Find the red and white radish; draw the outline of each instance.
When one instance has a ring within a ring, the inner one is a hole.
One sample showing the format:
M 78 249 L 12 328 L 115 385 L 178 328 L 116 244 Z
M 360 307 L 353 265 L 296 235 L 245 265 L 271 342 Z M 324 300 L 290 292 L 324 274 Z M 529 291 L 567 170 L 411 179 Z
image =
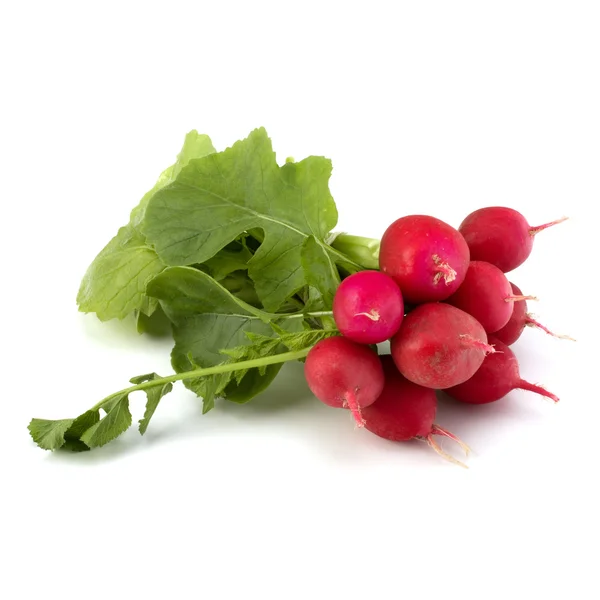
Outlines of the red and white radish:
M 465 279 L 459 288 L 446 302 L 468 313 L 477 319 L 488 333 L 492 333 L 504 327 L 510 319 L 516 302 L 536 298 L 532 296 L 514 295 L 510 283 L 502 271 L 492 264 L 484 261 L 471 261 Z
M 462 235 L 454 228 L 437 218 L 425 215 L 411 215 L 395 220 L 382 235 L 379 257 L 380 270 L 393 278 L 400 287 L 405 301 L 412 304 L 444 300 L 457 290 L 465 276 L 470 258 L 468 246 Z
M 397 368 L 407 379 L 419 385 L 434 389 L 444 389 L 458 384 L 469 379 L 482 364 L 486 354 L 495 350 L 488 342 L 487 335 L 483 327 L 474 317 L 455 307 L 445 303 L 428 303 L 420 305 L 405 316 L 399 331 L 391 340 L 391 353 Z
M 396 282 L 390 277 L 382 272 L 371 270 L 365 270 L 351 275 L 344 279 L 338 287 L 333 302 L 333 316 L 338 329 L 346 337 L 358 343 L 365 344 L 376 344 L 386 341 L 398 331 L 404 316 L 404 305 L 402 293 Z
M 332 407 L 349 409 L 359 427 L 363 427 L 364 423 L 361 411 L 376 400 L 384 387 L 384 374 L 379 356 L 369 346 L 358 344 L 342 336 L 334 336 L 320 341 L 312 347 L 305 360 L 304 371 L 308 386 L 314 395 L 325 404 Z
M 505 273 L 512 271 L 525 262 L 532 252 L 535 235 L 551 226 L 561 223 L 567 219 L 567 216 L 539 226 L 531 226 L 520 212 L 507 207 L 493 206 L 479 209 L 469 214 L 463 221 L 458 229 L 464 237 L 470 249 L 471 260 L 484 261 L 494 264 Z
M 451 397 L 462 402 L 473 404 L 482 404 L 494 402 L 500 400 L 513 390 L 520 389 L 530 391 L 549 398 L 555 402 L 559 402 L 559 398 L 542 387 L 528 382 L 521 378 L 518 361 L 513 351 L 508 346 L 490 335 L 489 343 L 494 345 L 496 352 L 487 356 L 478 370 L 470 379 L 456 386 L 443 390 Z
M 437 399 L 435 390 L 417 385 L 403 377 L 397 369 L 391 356 L 386 355 L 381 357 L 385 378 L 385 384 L 382 392 L 376 401 L 363 410 L 363 416 L 365 420 L 365 429 L 382 438 L 393 441 L 406 441 L 414 439 L 424 440 L 439 454 L 449 460 L 462 466 L 466 466 L 443 451 L 435 441 L 434 436 L 445 436 L 457 442 L 468 455 L 470 449 L 454 435 L 434 423 L 437 410 Z
M 520 337 L 526 327 L 530 327 L 537 328 L 554 337 L 568 340 L 575 341 L 571 336 L 555 334 L 546 327 L 533 318 L 531 314 L 527 312 L 527 301 L 521 301 L 515 302 L 513 312 L 507 324 L 502 328 L 494 333 L 494 337 L 509 346 L 516 342 Z M 522 291 L 514 283 L 510 283 L 513 295 L 518 296 L 522 296 Z

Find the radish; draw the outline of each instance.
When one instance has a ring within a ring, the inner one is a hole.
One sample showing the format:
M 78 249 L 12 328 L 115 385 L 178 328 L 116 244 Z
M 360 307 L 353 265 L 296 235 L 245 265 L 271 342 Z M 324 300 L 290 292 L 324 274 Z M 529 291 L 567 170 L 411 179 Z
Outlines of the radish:
M 504 397 L 513 390 L 520 389 L 534 392 L 558 402 L 559 398 L 540 386 L 529 383 L 521 378 L 517 358 L 511 349 L 495 337 L 490 336 L 489 343 L 495 346 L 496 352 L 487 356 L 479 369 L 468 381 L 445 390 L 448 395 L 455 399 L 466 403 L 477 404 L 483 404 L 496 401 Z
M 446 302 L 468 313 L 477 319 L 488 333 L 494 333 L 507 324 L 513 312 L 515 302 L 536 298 L 532 296 L 515 295 L 507 278 L 499 268 L 490 263 L 482 261 L 471 261 L 464 281 L 460 287 Z
M 485 261 L 493 264 L 506 273 L 512 271 L 525 262 L 531 253 L 535 235 L 551 226 L 567 221 L 566 217 L 535 227 L 530 226 L 523 215 L 514 209 L 503 207 L 494 206 L 480 209 L 469 214 L 463 221 L 458 229 L 464 237 L 470 249 L 471 260 Z
M 305 361 L 304 370 L 307 383 L 312 393 L 325 404 L 332 407 L 349 409 L 359 427 L 365 426 L 361 411 L 376 400 L 384 387 L 384 374 L 380 359 L 376 352 L 368 346 L 358 344 L 342 336 L 336 336 L 321 340 L 310 349 Z
M 381 240 L 379 258 L 380 270 L 392 277 L 400 287 L 405 301 L 412 304 L 444 300 L 457 290 L 466 275 L 470 257 L 468 245 L 461 234 L 454 228 L 437 218 L 425 215 L 411 215 L 396 220 L 385 231 Z
M 416 384 L 433 389 L 444 389 L 458 384 L 470 378 L 482 364 L 486 354 L 495 350 L 488 342 L 486 332 L 482 326 L 474 317 L 455 307 L 444 303 L 428 303 L 420 305 L 405 316 L 399 331 L 391 340 L 391 353 L 397 368 L 404 377 Z
M 347 338 L 360 344 L 376 344 L 386 341 L 398 331 L 404 316 L 404 305 L 402 293 L 394 280 L 386 274 L 373 270 L 366 270 L 351 275 L 343 280 L 336 290 L 333 302 L 333 316 L 338 329 Z
M 451 461 L 465 467 L 465 465 L 444 452 L 434 440 L 434 436 L 440 435 L 445 436 L 459 443 L 468 456 L 469 448 L 455 436 L 434 423 L 437 407 L 437 399 L 435 390 L 420 386 L 406 379 L 397 369 L 391 356 L 386 355 L 381 357 L 385 378 L 385 385 L 381 394 L 375 402 L 363 410 L 363 414 L 365 421 L 365 429 L 382 438 L 393 441 L 407 441 L 413 439 L 425 440 L 439 454 Z
M 527 312 L 527 305 L 526 301 L 514 302 L 514 310 L 507 324 L 502 328 L 494 333 L 494 337 L 509 346 L 516 342 L 523 332 L 526 326 L 535 327 L 554 337 L 567 340 L 575 341 L 572 337 L 565 335 L 559 335 L 554 333 L 534 319 L 531 314 Z M 523 292 L 513 283 L 511 282 L 512 294 L 516 296 L 521 296 Z

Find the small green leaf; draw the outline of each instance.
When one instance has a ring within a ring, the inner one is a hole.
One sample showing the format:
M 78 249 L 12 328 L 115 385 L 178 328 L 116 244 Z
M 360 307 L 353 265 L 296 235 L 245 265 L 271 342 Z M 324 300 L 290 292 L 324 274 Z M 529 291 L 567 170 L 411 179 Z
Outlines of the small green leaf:
M 253 255 L 246 245 L 241 241 L 236 241 L 221 250 L 209 260 L 205 261 L 204 265 L 216 281 L 221 281 L 233 272 L 248 269 L 248 264 Z
M 255 283 L 258 296 L 267 310 L 277 310 L 306 283 L 300 260 L 301 247 L 307 237 L 314 234 L 322 243 L 337 222 L 337 210 L 329 189 L 332 162 L 324 157 L 310 156 L 301 161 L 278 166 L 269 136 L 263 127 L 251 132 L 249 136 L 223 151 L 190 161 L 171 184 L 158 191 L 148 202 L 143 231 L 166 265 L 190 265 L 205 262 L 244 232 L 257 229 L 264 231 L 264 239 L 249 263 L 249 275 Z
M 150 313 L 153 307 L 145 296 L 144 292 L 146 283 L 163 270 L 165 265 L 146 243 L 145 238 L 130 225 L 120 228 L 117 234 L 97 256 L 87 270 L 81 283 L 77 297 L 79 310 L 86 313 L 95 312 L 100 320 L 122 319 L 134 311 L 145 309 Z
M 123 395 L 119 393 L 109 398 L 111 399 L 102 403 L 101 409 L 107 414 L 112 411 L 115 406 L 121 402 Z
M 85 431 L 81 436 L 81 441 L 91 448 L 100 447 L 113 440 L 124 432 L 131 426 L 132 420 L 132 416 L 129 409 L 129 402 L 127 394 L 121 394 L 116 402 L 113 399 L 110 404 L 110 412 L 98 422 Z
M 200 367 L 205 368 L 226 362 L 222 351 L 249 344 L 248 331 L 269 337 L 275 337 L 270 321 L 275 318 L 285 331 L 296 331 L 303 328 L 301 314 L 292 319 L 285 315 L 275 317 L 244 302 L 232 294 L 206 273 L 190 267 L 172 267 L 166 269 L 148 285 L 147 293 L 160 300 L 162 308 L 174 324 L 173 331 L 175 343 L 171 356 L 171 360 L 174 370 L 179 373 Z M 185 380 L 183 384 L 204 399 L 206 410 L 210 410 L 216 397 L 222 395 L 227 398 L 231 395 L 248 400 L 264 389 L 264 383 L 271 381 L 281 367 L 274 365 L 267 367 L 263 375 L 256 370 L 256 375 L 241 387 L 244 377 L 233 372 L 210 378 Z
M 140 311 L 150 317 L 159 304 L 148 298 L 145 293 L 145 286 L 153 277 L 164 269 L 165 265 L 150 245 L 141 231 L 141 227 L 149 200 L 161 189 L 174 180 L 191 159 L 204 156 L 215 151 L 208 136 L 199 134 L 194 130 L 187 134 L 175 164 L 164 170 L 153 188 L 145 194 L 139 203 L 130 213 L 130 222 L 119 229 L 118 233 L 110 241 L 98 254 L 88 268 L 82 280 L 77 296 L 77 303 L 81 312 L 88 313 L 94 312 L 100 320 L 122 319 L 135 311 Z
M 337 330 L 306 330 L 289 333 L 279 327 L 274 327 L 284 332 L 276 338 L 250 331 L 246 331 L 246 336 L 251 343 L 222 351 L 225 355 L 229 356 L 231 362 L 238 362 L 270 356 L 285 351 L 283 347 L 290 351 L 296 351 L 310 348 L 320 340 L 340 334 Z M 247 402 L 247 390 L 254 388 L 254 395 L 265 389 L 276 376 L 282 365 L 275 365 L 276 369 L 269 367 L 262 367 L 251 369 L 241 369 L 234 372 L 234 379 L 237 385 L 237 389 L 231 389 L 231 384 L 225 389 L 226 399 L 237 402 Z
M 339 331 L 333 329 L 329 330 L 306 330 L 301 332 L 289 334 L 281 337 L 281 342 L 287 347 L 289 351 L 297 351 L 312 347 L 318 342 L 324 339 L 340 335 Z
M 322 309 L 327 310 L 331 310 L 333 299 L 340 282 L 340 278 L 338 270 L 330 251 L 316 240 L 315 236 L 310 236 L 303 244 L 301 256 L 302 265 L 307 283 L 319 293 L 323 302 Z
M 65 443 L 62 449 L 76 452 L 89 451 L 90 447 L 80 440 L 81 437 L 84 432 L 95 424 L 99 422 L 100 418 L 99 410 L 89 410 L 76 418 L 65 434 Z
M 53 451 L 62 447 L 65 442 L 65 433 L 73 423 L 74 419 L 52 420 L 37 419 L 33 418 L 28 427 L 31 436 L 36 444 L 43 449 Z
M 262 370 L 258 369 L 250 369 L 239 385 L 234 381 L 230 382 L 224 392 L 224 397 L 229 401 L 241 404 L 247 403 L 268 388 L 282 368 L 283 364 L 275 364 L 267 367 Z
M 274 321 L 270 322 L 271 327 L 276 334 L 280 336 L 285 335 L 289 332 L 280 326 Z
M 172 391 L 173 387 L 172 383 L 165 383 L 164 385 L 158 386 L 144 390 L 147 396 L 146 409 L 143 417 L 139 422 L 139 431 L 141 435 L 144 435 L 147 429 L 149 423 L 162 397 Z M 156 372 L 143 375 L 134 377 L 130 379 L 130 382 L 136 385 L 147 381 L 151 381 L 157 379 L 162 379 Z
M 183 146 L 178 156 L 175 164 L 173 167 L 172 181 L 176 178 L 182 170 L 191 160 L 206 156 L 215 152 L 215 149 L 209 136 L 205 134 L 199 134 L 196 130 L 192 130 L 185 137 Z
M 165 337 L 171 334 L 171 323 L 160 306 L 157 300 L 153 298 L 148 299 L 156 303 L 157 307 L 151 315 L 149 316 L 141 310 L 136 314 L 136 325 L 138 333 L 142 334 L 146 334 L 150 336 L 160 338 Z

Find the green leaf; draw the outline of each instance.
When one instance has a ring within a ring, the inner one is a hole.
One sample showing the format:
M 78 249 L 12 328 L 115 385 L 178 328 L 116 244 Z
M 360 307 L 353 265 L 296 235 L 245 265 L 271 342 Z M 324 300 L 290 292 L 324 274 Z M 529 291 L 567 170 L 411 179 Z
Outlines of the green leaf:
M 250 331 L 266 334 L 270 332 L 269 325 L 252 316 L 205 314 L 187 319 L 174 329 L 175 345 L 172 352 L 172 364 L 176 372 L 184 372 L 193 368 L 187 356 L 190 351 L 195 362 L 204 368 L 225 362 L 221 349 L 240 345 L 246 342 L 244 333 Z M 208 399 L 213 398 L 226 388 L 227 392 L 223 395 L 227 398 L 236 391 L 230 381 L 235 382 L 235 372 L 208 379 L 196 380 L 185 380 L 184 385 L 202 397 L 208 394 Z M 259 384 L 260 378 L 256 378 L 252 388 L 245 387 L 244 397 L 248 400 L 264 389 Z M 280 364 L 268 366 L 264 374 L 271 382 L 281 367 Z M 295 324 L 300 324 L 297 319 Z
M 122 394 L 118 393 L 115 396 L 111 396 L 109 400 L 104 400 L 100 408 L 107 414 L 111 412 L 114 407 L 121 402 L 122 398 Z
M 145 238 L 130 225 L 121 228 L 117 234 L 97 256 L 86 272 L 80 286 L 77 298 L 80 312 L 95 312 L 100 320 L 122 319 L 135 310 L 142 310 L 149 314 L 156 305 L 149 302 L 144 293 L 146 283 L 165 268 L 153 249 L 147 246 Z
M 124 393 L 119 395 L 117 401 L 111 401 L 110 405 L 110 409 L 106 416 L 86 430 L 80 437 L 81 441 L 91 448 L 100 447 L 113 440 L 124 432 L 131 426 L 132 420 L 132 416 L 129 409 L 129 402 L 128 395 Z
M 73 423 L 65 433 L 65 443 L 62 449 L 74 452 L 90 451 L 90 447 L 80 440 L 80 439 L 84 432 L 95 424 L 99 422 L 100 418 L 99 410 L 88 410 L 73 421 Z
M 205 414 L 214 408 L 216 398 L 222 396 L 231 378 L 231 374 L 221 374 L 193 380 L 190 383 L 189 389 L 193 390 L 198 396 L 202 398 L 203 404 L 202 414 Z
M 145 215 L 147 205 L 152 196 L 176 177 L 191 159 L 203 156 L 215 151 L 209 138 L 192 131 L 186 135 L 183 147 L 178 156 L 176 163 L 163 172 L 154 186 L 131 212 L 129 223 L 119 229 L 118 233 L 100 252 L 88 268 L 81 282 L 77 297 L 77 303 L 81 312 L 87 313 L 94 312 L 100 320 L 122 319 L 135 311 L 140 311 L 148 316 L 152 315 L 157 305 L 156 301 L 150 300 L 145 294 L 145 286 L 152 277 L 163 270 L 165 266 L 154 250 L 147 242 L 140 228 Z
M 147 396 L 146 409 L 143 417 L 139 422 L 139 431 L 141 435 L 144 435 L 147 429 L 149 423 L 162 397 L 172 391 L 173 387 L 172 383 L 167 383 L 161 386 L 158 386 L 144 390 Z M 136 385 L 148 381 L 162 378 L 157 374 L 155 372 L 130 378 L 130 382 Z
M 173 332 L 175 343 L 171 356 L 171 360 L 174 370 L 179 373 L 202 367 L 208 367 L 223 363 L 226 359 L 222 351 L 251 343 L 245 333 L 252 332 L 271 337 L 275 335 L 270 323 L 271 318 L 276 318 L 279 325 L 287 331 L 296 331 L 302 328 L 302 315 L 292 318 L 274 316 L 247 304 L 233 295 L 206 273 L 189 267 L 170 267 L 160 274 L 148 285 L 148 293 L 159 300 L 163 309 L 174 324 Z M 255 368 L 257 375 L 252 378 L 253 385 L 247 383 L 239 389 L 243 382 L 236 383 L 234 372 L 200 379 L 185 380 L 183 384 L 205 400 L 205 409 L 210 410 L 216 397 L 221 395 L 247 401 L 264 389 L 264 385 L 270 383 L 282 365 L 270 365 L 262 376 Z
M 277 326 L 277 330 L 284 331 L 275 337 L 268 336 L 251 332 L 246 332 L 246 336 L 250 340 L 249 344 L 222 351 L 234 361 L 239 361 L 250 360 L 272 355 L 280 352 L 291 351 L 297 351 L 312 347 L 320 340 L 335 336 L 340 335 L 339 331 L 334 329 L 329 329 L 325 330 L 319 329 L 298 331 L 290 333 L 283 330 Z M 284 345 L 285 349 L 280 348 Z
M 340 282 L 340 278 L 339 273 L 331 252 L 316 240 L 315 236 L 311 236 L 305 240 L 302 248 L 301 257 L 302 266 L 307 284 L 315 289 L 320 295 L 322 299 L 322 310 L 331 310 L 335 294 Z
M 33 418 L 28 427 L 30 434 L 34 441 L 40 448 L 53 451 L 63 446 L 65 442 L 65 433 L 73 423 L 74 419 L 53 420 L 37 419 Z
M 246 272 L 237 270 L 228 275 L 219 281 L 217 281 L 233 295 L 247 304 L 259 308 L 263 307 L 262 306 L 256 292 L 254 284 L 248 276 Z
M 307 330 L 291 334 L 281 337 L 281 342 L 286 346 L 289 351 L 297 351 L 312 347 L 318 342 L 326 338 L 338 336 L 340 335 L 339 331 L 332 329 L 328 329 L 326 330 Z
M 227 373 L 223 374 L 217 374 L 189 380 L 189 386 L 184 381 L 184 385 L 193 391 L 202 398 L 203 404 L 202 414 L 205 414 L 214 408 L 216 398 L 221 395 L 231 378 L 231 374 Z M 195 361 L 190 351 L 187 356 L 191 368 L 194 369 L 202 368 Z
M 309 330 L 288 333 L 276 324 L 273 328 L 278 335 L 274 337 L 248 331 L 246 333 L 249 343 L 229 349 L 222 350 L 222 353 L 228 356 L 231 362 L 238 362 L 257 359 L 288 351 L 297 351 L 309 348 L 321 340 L 339 334 L 338 330 Z M 247 375 L 251 377 L 257 372 L 266 379 L 267 367 L 247 370 L 241 369 L 235 371 L 232 376 L 240 389 L 251 385 L 245 379 Z M 227 395 L 228 400 L 235 399 L 236 393 Z
M 219 251 L 215 256 L 205 262 L 204 265 L 215 280 L 220 281 L 236 271 L 248 269 L 248 264 L 253 255 L 252 253 L 244 243 L 237 241 Z
M 191 160 L 205 156 L 215 152 L 215 150 L 209 137 L 204 134 L 198 134 L 197 130 L 192 130 L 185 137 L 182 149 L 177 156 L 176 162 L 162 172 L 153 188 L 145 194 L 137 206 L 131 211 L 130 218 L 130 224 L 141 233 L 140 227 L 144 219 L 147 205 L 156 192 L 175 180 L 181 171 Z
M 278 374 L 284 364 L 270 365 L 261 373 L 259 369 L 251 369 L 239 384 L 232 380 L 225 389 L 223 396 L 229 401 L 241 404 L 246 403 L 257 396 L 268 388 Z
M 165 337 L 171 334 L 171 323 L 158 303 L 156 299 L 150 298 L 149 299 L 156 303 L 157 307 L 150 316 L 141 311 L 138 312 L 136 316 L 136 327 L 139 334 L 147 334 L 154 337 Z
M 246 335 L 250 342 L 245 345 L 238 346 L 234 348 L 222 350 L 221 352 L 229 357 L 229 362 L 238 362 L 256 359 L 276 354 L 281 343 L 279 338 L 270 337 L 260 334 L 256 334 L 250 331 L 245 331 Z M 240 385 L 244 377 L 249 373 L 250 369 L 239 369 L 234 372 L 233 376 L 237 384 Z M 267 367 L 259 367 L 258 370 L 259 375 L 265 376 Z
M 199 134 L 196 130 L 192 130 L 185 137 L 183 146 L 177 157 L 176 163 L 173 167 L 172 179 L 176 178 L 184 167 L 192 160 L 212 154 L 216 151 L 209 136 L 205 134 Z
M 267 310 L 275 311 L 291 296 L 306 284 L 300 258 L 302 245 L 311 234 L 321 244 L 337 222 L 337 211 L 328 187 L 332 163 L 324 157 L 311 156 L 297 163 L 288 163 L 279 168 L 267 132 L 261 127 L 225 151 L 190 161 L 181 171 L 175 181 L 156 193 L 148 202 L 144 224 L 144 232 L 162 260 L 169 265 L 188 265 L 206 262 L 246 230 L 257 229 L 264 231 L 264 239 L 249 264 L 249 273 L 255 284 L 258 295 Z
M 189 267 L 169 267 L 151 281 L 148 286 L 147 291 L 148 295 L 159 300 L 164 311 L 172 322 L 177 324 L 190 317 L 195 317 L 201 315 L 223 315 L 227 317 L 234 316 L 257 319 L 267 324 L 272 315 L 250 305 L 234 295 L 222 285 L 205 272 Z

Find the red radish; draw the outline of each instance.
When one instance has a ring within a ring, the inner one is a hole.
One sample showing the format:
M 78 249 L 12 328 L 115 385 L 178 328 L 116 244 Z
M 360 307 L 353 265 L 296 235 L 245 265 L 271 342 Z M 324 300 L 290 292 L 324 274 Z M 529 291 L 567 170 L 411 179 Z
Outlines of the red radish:
M 547 228 L 565 221 L 566 217 L 535 227 L 530 226 L 523 215 L 514 209 L 503 207 L 494 206 L 480 209 L 469 214 L 463 221 L 458 229 L 464 237 L 470 249 L 471 260 L 484 261 L 494 264 L 505 273 L 512 271 L 525 262 L 531 253 L 535 235 Z
M 486 332 L 476 319 L 462 310 L 445 303 L 428 303 L 420 305 L 405 316 L 399 331 L 391 340 L 391 352 L 396 366 L 403 376 L 414 383 L 431 389 L 444 389 L 458 384 L 470 378 L 482 364 L 486 353 L 495 351 L 488 343 Z
M 361 411 L 376 400 L 384 387 L 384 374 L 380 359 L 376 352 L 366 345 L 361 345 L 341 336 L 323 339 L 313 346 L 306 358 L 304 367 L 305 377 L 310 389 L 317 398 L 325 404 L 332 407 L 349 409 L 359 427 L 364 425 Z
M 514 295 L 510 283 L 502 271 L 492 264 L 482 261 L 471 261 L 464 281 L 460 287 L 446 302 L 468 313 L 477 319 L 489 334 L 499 330 L 507 324 L 513 312 L 515 302 L 536 298 L 532 296 Z
M 363 415 L 365 419 L 365 428 L 379 437 L 393 441 L 407 441 L 413 439 L 425 440 L 436 452 L 455 463 L 465 466 L 454 458 L 442 451 L 433 438 L 437 435 L 445 436 L 460 444 L 468 455 L 470 449 L 455 436 L 434 423 L 437 407 L 437 399 L 435 390 L 423 387 L 411 382 L 401 375 L 397 369 L 391 356 L 386 354 L 381 359 L 385 375 L 385 385 L 381 394 L 375 402 L 363 410 Z
M 469 264 L 469 249 L 462 235 L 454 228 L 437 218 L 425 215 L 411 215 L 399 219 L 392 223 L 383 234 L 380 247 L 379 260 L 380 269 L 392 277 L 400 287 L 405 301 L 412 304 L 444 300 L 457 290 L 464 278 Z
M 337 288 L 333 303 L 333 316 L 337 326 L 342 335 L 357 343 L 366 344 L 376 344 L 386 341 L 398 331 L 404 316 L 404 306 L 403 297 L 399 287 L 393 279 L 387 275 L 378 271 L 366 270 L 354 274 L 344 279 Z
M 489 342 L 495 346 L 496 352 L 487 356 L 478 371 L 467 381 L 454 387 L 444 390 L 448 395 L 462 402 L 474 404 L 483 404 L 496 401 L 504 397 L 513 390 L 520 389 L 531 391 L 549 398 L 556 402 L 560 401 L 558 397 L 539 386 L 529 383 L 521 378 L 517 358 L 511 349 L 499 340 L 490 335 Z
M 526 301 L 514 302 L 514 310 L 507 324 L 502 328 L 494 333 L 494 337 L 509 346 L 516 342 L 523 332 L 526 326 L 535 327 L 540 329 L 550 335 L 562 339 L 575 340 L 569 336 L 556 334 L 552 332 L 533 318 L 531 314 L 527 312 L 527 305 Z M 516 296 L 521 296 L 522 292 L 515 284 L 511 283 L 512 293 Z

